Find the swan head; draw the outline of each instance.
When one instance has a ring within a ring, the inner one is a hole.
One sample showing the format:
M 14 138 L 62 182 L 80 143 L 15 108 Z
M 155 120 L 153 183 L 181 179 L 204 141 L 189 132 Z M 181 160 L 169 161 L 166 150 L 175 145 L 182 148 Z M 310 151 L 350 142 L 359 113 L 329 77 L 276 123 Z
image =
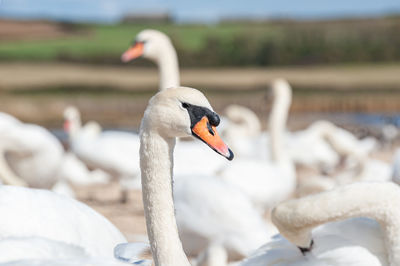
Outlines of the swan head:
M 271 213 L 271 220 L 278 229 L 281 235 L 285 237 L 289 241 L 297 246 L 304 255 L 308 251 L 310 251 L 313 245 L 312 230 L 315 226 L 314 224 L 308 225 L 299 225 L 296 219 L 297 213 L 303 211 L 302 209 L 296 207 L 296 200 L 289 200 L 279 204 L 275 206 Z M 306 223 L 306 221 L 303 222 Z
M 291 98 L 292 94 L 291 96 L 292 92 L 291 87 L 287 80 L 286 80 L 282 78 L 278 78 L 272 81 L 272 91 L 274 96 L 280 95 L 279 96 L 287 98 Z
M 69 132 L 72 130 L 74 130 L 74 127 L 78 127 L 80 123 L 80 114 L 78 109 L 74 106 L 69 106 L 64 110 L 63 114 L 64 120 L 64 131 Z
M 216 129 L 220 122 L 220 118 L 213 110 L 206 97 L 199 91 L 195 89 L 186 87 L 175 87 L 161 91 L 152 97 L 146 110 L 142 121 L 141 130 L 146 129 L 154 130 L 161 135 L 169 138 L 193 136 L 199 139 L 215 151 L 225 157 L 229 160 L 233 160 L 233 153 L 221 139 Z
M 142 56 L 153 61 L 157 62 L 158 60 L 165 51 L 165 47 L 173 47 L 170 38 L 165 34 L 159 31 L 150 29 L 146 29 L 138 33 L 131 47 L 120 57 L 123 62 L 128 62 L 132 60 Z

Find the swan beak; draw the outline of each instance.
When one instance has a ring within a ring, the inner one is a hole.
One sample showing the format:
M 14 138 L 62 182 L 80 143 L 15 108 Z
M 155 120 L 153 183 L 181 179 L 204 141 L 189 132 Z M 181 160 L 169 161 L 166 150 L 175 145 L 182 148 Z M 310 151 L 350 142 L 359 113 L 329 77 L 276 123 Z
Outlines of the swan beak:
M 70 126 L 70 122 L 69 121 L 65 121 L 63 125 L 63 128 L 65 132 L 69 132 Z
M 211 148 L 215 151 L 229 160 L 233 159 L 234 155 L 233 153 L 223 141 L 220 137 L 217 131 L 215 126 L 211 126 L 206 116 L 204 116 L 203 118 L 192 127 L 192 132 L 194 136 L 195 136 L 205 143 Z
M 136 42 L 135 44 L 131 46 L 128 50 L 123 53 L 121 57 L 122 62 L 128 62 L 143 55 L 144 45 L 144 43 L 142 42 Z

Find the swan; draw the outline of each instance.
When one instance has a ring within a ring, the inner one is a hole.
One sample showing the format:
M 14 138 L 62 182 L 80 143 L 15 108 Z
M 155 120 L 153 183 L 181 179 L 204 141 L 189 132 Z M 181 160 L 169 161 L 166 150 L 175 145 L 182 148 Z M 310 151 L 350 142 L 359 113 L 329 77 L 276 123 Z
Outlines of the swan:
M 122 54 L 121 59 L 125 63 L 142 56 L 156 63 L 158 67 L 160 79 L 159 80 L 159 90 L 163 90 L 172 87 L 180 86 L 180 81 L 178 60 L 176 52 L 170 39 L 167 35 L 159 31 L 150 29 L 146 29 L 138 33 L 133 44 L 126 52 Z
M 282 81 L 278 80 L 272 87 L 273 94 L 275 98 L 270 116 L 270 144 L 268 147 L 271 152 L 271 160 L 250 159 L 244 158 L 238 159 L 220 172 L 220 176 L 227 182 L 234 185 L 242 191 L 246 196 L 250 198 L 255 205 L 259 210 L 264 211 L 282 200 L 286 199 L 294 190 L 296 186 L 296 176 L 293 163 L 285 152 L 284 146 L 285 138 L 284 134 L 286 123 L 288 110 L 291 102 L 291 90 L 286 86 L 281 86 Z M 283 93 L 286 97 L 277 97 Z
M 233 159 L 233 154 L 220 138 L 215 128 L 219 123 L 219 117 L 213 111 L 209 103 L 203 94 L 197 90 L 184 87 L 179 87 L 161 91 L 153 96 L 144 114 L 140 129 L 140 137 L 141 141 L 140 154 L 143 199 L 147 230 L 149 237 L 153 258 L 155 265 L 190 265 L 189 261 L 185 254 L 179 236 L 175 215 L 172 188 L 173 151 L 176 137 L 185 137 L 194 136 L 204 142 L 218 153 L 229 159 Z
M 1 152 L 0 159 L 0 169 L 2 181 L 7 184 L 29 186 L 40 188 L 51 188 L 58 180 L 57 173 L 64 154 L 63 147 L 53 135 L 43 127 L 37 125 L 24 123 L 3 113 L 0 120 L 0 148 Z M 7 117 L 4 121 L 3 117 Z
M 122 180 L 139 180 L 139 166 L 138 161 L 139 139 L 138 135 L 130 133 L 118 131 L 101 131 L 102 128 L 92 123 L 83 127 L 82 128 L 80 114 L 77 108 L 69 106 L 64 110 L 65 128 L 68 132 L 70 147 L 74 154 L 88 166 L 95 169 L 99 169 L 107 173 L 113 177 Z
M 251 257 L 245 260 L 241 265 L 359 265 L 400 265 L 400 228 L 398 222 L 400 218 L 400 210 L 397 203 L 400 198 L 400 189 L 397 185 L 390 182 L 360 182 L 337 188 L 333 190 L 302 198 L 281 203 L 272 211 L 272 220 L 282 234 L 261 248 Z

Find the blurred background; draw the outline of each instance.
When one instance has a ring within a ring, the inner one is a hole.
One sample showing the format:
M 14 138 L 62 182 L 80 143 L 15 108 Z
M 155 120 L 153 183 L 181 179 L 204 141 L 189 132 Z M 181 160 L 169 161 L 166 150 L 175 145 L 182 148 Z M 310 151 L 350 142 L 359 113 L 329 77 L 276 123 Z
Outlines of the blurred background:
M 147 60 L 140 59 L 128 64 L 121 63 L 120 56 L 129 46 L 137 33 L 144 28 L 158 29 L 168 34 L 177 50 L 183 85 L 199 88 L 206 92 L 216 110 L 221 112 L 228 104 L 237 103 L 253 108 L 265 124 L 269 107 L 267 88 L 274 77 L 286 77 L 293 87 L 294 96 L 288 128 L 297 129 L 318 118 L 326 118 L 340 125 L 357 130 L 359 126 L 379 135 L 379 128 L 385 124 L 400 125 L 400 119 L 397 115 L 400 105 L 400 2 L 395 0 L 371 1 L 337 1 L 325 3 L 312 0 L 295 3 L 291 1 L 266 1 L 252 0 L 241 3 L 206 1 L 191 3 L 180 1 L 127 1 L 62 0 L 56 1 L 0 0 L 0 108 L 26 122 L 38 123 L 54 130 L 61 128 L 63 108 L 70 104 L 76 105 L 83 112 L 83 119 L 95 120 L 107 128 L 119 128 L 136 129 L 148 100 L 158 89 L 158 73 L 155 65 Z
M 76 105 L 82 113 L 83 122 L 95 119 L 104 129 L 119 129 L 136 132 L 148 100 L 158 89 L 158 71 L 155 64 L 145 59 L 139 59 L 127 64 L 121 63 L 120 56 L 131 44 L 138 32 L 147 28 L 160 30 L 170 37 L 178 54 L 182 85 L 198 88 L 204 92 L 217 112 L 222 114 L 225 107 L 235 103 L 250 107 L 260 118 L 265 130 L 271 103 L 269 90 L 270 82 L 276 78 L 286 78 L 293 87 L 293 101 L 290 111 L 288 128 L 292 130 L 302 129 L 319 119 L 329 120 L 361 137 L 371 135 L 390 144 L 379 151 L 379 157 L 389 162 L 398 142 L 400 119 L 400 0 L 326 1 L 322 2 L 317 0 L 293 1 L 248 0 L 240 2 L 203 0 L 198 2 L 189 1 L 85 0 L 0 0 L 0 111 L 8 113 L 23 121 L 44 126 L 65 143 L 67 136 L 62 130 L 63 110 L 69 105 Z M 128 211 L 135 209 L 130 205 L 110 205 L 112 200 L 119 199 L 119 187 L 115 188 L 117 196 L 112 196 L 113 187 L 107 184 L 107 190 L 99 190 L 97 199 L 106 195 L 111 199 L 108 205 L 91 203 L 92 206 L 108 217 L 128 236 L 139 233 L 146 233 L 140 194 L 135 194 L 131 204 L 137 204 L 135 215 L 138 226 L 132 228 Z

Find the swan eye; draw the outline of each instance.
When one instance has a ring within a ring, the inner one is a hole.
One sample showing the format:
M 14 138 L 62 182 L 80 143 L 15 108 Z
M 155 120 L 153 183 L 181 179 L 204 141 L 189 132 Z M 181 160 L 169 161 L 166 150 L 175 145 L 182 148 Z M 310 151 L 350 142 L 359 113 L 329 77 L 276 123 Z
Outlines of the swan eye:
M 187 109 L 189 106 L 189 104 L 185 103 L 184 101 L 182 104 L 182 107 Z

